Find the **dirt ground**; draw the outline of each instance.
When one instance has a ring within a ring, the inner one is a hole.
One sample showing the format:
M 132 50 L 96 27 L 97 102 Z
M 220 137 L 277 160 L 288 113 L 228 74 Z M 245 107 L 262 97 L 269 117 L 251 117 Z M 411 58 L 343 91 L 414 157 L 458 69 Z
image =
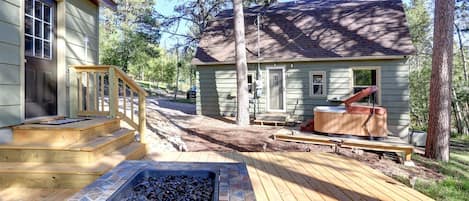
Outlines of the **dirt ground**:
M 148 146 L 149 152 L 176 151 L 189 151 L 193 152 L 202 151 L 226 151 L 259 152 L 265 151 L 270 152 L 287 152 L 291 151 L 314 152 L 329 152 L 333 153 L 336 151 L 330 146 L 317 145 L 278 141 L 272 140 L 272 135 L 283 127 L 253 125 L 246 127 L 238 127 L 231 119 L 225 118 L 218 119 L 199 115 L 195 115 L 195 105 L 191 104 L 179 103 L 173 102 L 168 99 L 150 97 L 147 101 L 147 126 L 151 135 L 149 141 L 150 146 Z M 441 174 L 431 169 L 426 168 L 417 163 L 414 167 L 404 166 L 396 155 L 391 153 L 373 152 L 340 148 L 337 154 L 353 158 L 381 171 L 389 176 L 397 177 L 407 180 L 417 176 L 421 179 L 439 180 L 443 177 Z

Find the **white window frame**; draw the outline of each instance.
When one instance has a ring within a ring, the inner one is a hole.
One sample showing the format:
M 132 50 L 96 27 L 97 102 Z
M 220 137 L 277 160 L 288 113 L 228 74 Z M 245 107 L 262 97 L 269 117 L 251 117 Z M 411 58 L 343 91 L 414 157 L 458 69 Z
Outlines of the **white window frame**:
M 249 90 L 249 85 L 251 85 L 251 92 L 248 93 L 252 95 L 253 93 L 254 95 L 255 90 L 254 86 L 255 78 L 253 73 L 248 73 L 247 78 L 250 76 L 251 76 L 251 83 L 248 82 L 248 88 Z M 248 78 L 247 80 L 249 80 Z
M 24 18 L 24 24 L 26 21 L 26 17 L 28 17 L 32 19 L 32 34 L 27 34 L 29 33 L 24 32 L 25 37 L 31 37 L 32 39 L 32 55 L 27 55 L 26 56 L 39 58 L 43 59 L 52 60 L 55 55 L 53 55 L 53 39 L 54 23 L 53 25 L 54 19 L 54 7 L 42 1 L 36 0 L 32 0 L 33 5 L 32 6 L 32 15 L 28 14 L 24 12 L 25 17 Z M 35 12 L 36 2 L 40 2 L 41 3 L 41 7 L 42 19 L 36 18 L 35 16 Z M 42 37 L 39 37 L 35 36 L 35 24 L 37 19 L 41 25 Z M 44 21 L 44 5 L 48 5 L 50 7 L 50 11 L 49 15 L 50 19 L 50 22 L 48 22 Z M 40 40 L 42 44 L 41 55 L 36 55 L 36 51 L 35 42 L 36 38 Z M 49 34 L 49 40 L 46 40 L 44 34 L 44 24 L 45 24 L 49 25 L 50 29 Z M 44 45 L 45 41 L 49 43 L 49 58 L 45 57 L 44 52 Z M 25 5 L 23 6 L 26 6 L 26 2 Z M 26 54 L 26 50 L 25 53 Z
M 354 75 L 353 71 L 356 70 L 376 70 L 376 86 L 378 87 L 377 96 L 377 100 L 378 98 L 377 104 L 380 105 L 382 104 L 382 98 L 381 93 L 382 95 L 381 84 L 381 80 L 382 82 L 381 75 L 381 67 L 379 66 L 359 66 L 357 67 L 351 67 L 350 70 L 350 77 L 351 75 L 350 82 L 350 91 L 351 95 L 353 95 L 354 87 Z M 357 87 L 364 87 L 366 86 L 360 85 L 356 86 Z
M 309 93 L 310 97 L 326 97 L 327 95 L 327 75 L 326 71 L 310 71 L 309 74 Z M 323 93 L 321 94 L 314 94 L 313 92 L 314 90 L 313 85 L 320 85 L 318 84 L 313 83 L 313 76 L 315 75 L 319 75 L 323 76 L 322 82 L 323 83 L 319 84 L 323 86 Z
M 270 67 L 266 67 L 266 76 L 267 86 L 266 84 L 267 92 L 266 102 L 267 108 L 267 112 L 286 112 L 286 106 L 287 108 L 286 99 L 287 94 L 286 87 L 286 66 L 268 66 Z M 282 110 L 270 109 L 270 85 L 269 87 L 270 81 L 270 71 L 268 70 L 273 70 L 276 69 L 281 69 L 282 71 L 283 83 L 283 108 Z

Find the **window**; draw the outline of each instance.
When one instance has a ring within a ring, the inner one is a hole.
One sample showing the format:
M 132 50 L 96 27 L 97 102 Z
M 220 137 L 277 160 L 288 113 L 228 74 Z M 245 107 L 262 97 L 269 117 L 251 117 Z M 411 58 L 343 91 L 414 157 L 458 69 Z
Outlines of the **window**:
M 249 94 L 252 94 L 254 89 L 253 88 L 253 76 L 252 74 L 248 74 L 247 81 L 248 79 L 248 90 Z
M 25 3 L 25 54 L 28 56 L 32 56 L 40 58 L 51 59 L 52 57 L 52 35 L 53 25 L 52 21 L 53 17 L 52 9 L 50 5 L 36 0 L 26 0 Z
M 318 72 L 310 72 L 310 96 L 325 96 L 326 94 L 326 72 L 322 71 Z
M 354 94 L 370 86 L 378 86 L 378 70 L 376 69 L 353 69 L 353 92 Z M 373 99 L 377 104 L 379 102 L 378 98 L 379 98 L 376 92 L 369 96 L 357 102 L 368 103 L 373 103 Z

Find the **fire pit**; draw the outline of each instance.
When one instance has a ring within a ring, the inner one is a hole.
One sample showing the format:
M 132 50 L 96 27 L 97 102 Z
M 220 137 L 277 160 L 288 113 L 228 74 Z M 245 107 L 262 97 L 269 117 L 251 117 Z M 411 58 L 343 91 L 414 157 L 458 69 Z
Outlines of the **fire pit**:
M 69 201 L 96 200 L 107 200 L 111 201 L 118 200 L 188 200 L 227 201 L 255 201 L 255 197 L 246 166 L 244 163 L 206 163 L 184 162 L 167 162 L 145 161 L 125 161 L 71 197 Z
M 211 171 L 190 171 L 142 170 L 136 174 L 131 178 L 107 200 L 111 201 L 138 200 L 209 200 L 213 201 L 218 200 L 218 180 L 219 174 Z

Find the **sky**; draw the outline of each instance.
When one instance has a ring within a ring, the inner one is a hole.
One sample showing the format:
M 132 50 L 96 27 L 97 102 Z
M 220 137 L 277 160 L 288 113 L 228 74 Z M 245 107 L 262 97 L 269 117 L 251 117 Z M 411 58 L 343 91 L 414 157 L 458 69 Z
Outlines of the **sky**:
M 178 0 L 156 0 L 156 10 L 160 13 L 166 16 L 169 16 L 174 14 L 174 10 L 173 8 L 183 2 L 184 1 Z M 161 44 L 163 48 L 168 49 L 172 47 L 176 44 L 177 40 L 176 37 L 171 37 L 171 35 L 167 33 L 161 33 Z M 179 32 L 179 33 L 183 33 L 187 31 L 187 27 L 185 27 L 181 26 Z

